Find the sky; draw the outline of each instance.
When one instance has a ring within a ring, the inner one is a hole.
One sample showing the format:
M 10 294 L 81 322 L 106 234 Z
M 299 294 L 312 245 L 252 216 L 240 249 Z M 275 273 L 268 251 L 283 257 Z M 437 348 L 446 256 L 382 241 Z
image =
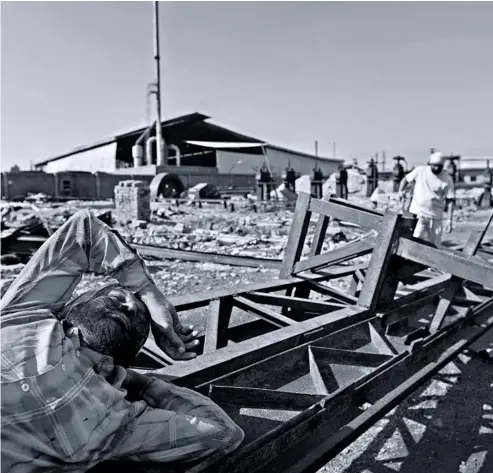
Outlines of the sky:
M 399 153 L 414 162 L 426 161 L 430 147 L 469 156 L 493 155 L 493 2 L 160 2 L 162 97 L 162 119 L 196 111 L 209 115 L 212 122 L 274 144 L 312 153 L 317 139 L 320 155 L 332 156 L 335 141 L 337 156 L 364 160 L 385 150 L 388 162 Z M 148 123 L 146 87 L 155 77 L 153 54 L 153 2 L 1 2 L 1 167 L 5 170 L 16 164 L 25 169 L 34 163 Z

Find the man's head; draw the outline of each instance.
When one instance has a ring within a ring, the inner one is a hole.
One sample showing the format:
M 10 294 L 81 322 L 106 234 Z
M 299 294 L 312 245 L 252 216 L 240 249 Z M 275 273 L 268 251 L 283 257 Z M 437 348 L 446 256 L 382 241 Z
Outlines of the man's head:
M 77 328 L 80 334 L 81 344 L 101 354 L 113 357 L 115 364 L 127 367 L 132 364 L 147 338 L 150 330 L 150 316 L 144 304 L 129 291 L 117 285 L 113 285 L 92 291 L 88 291 L 66 305 L 61 314 L 63 320 L 68 326 Z
M 430 155 L 428 163 L 431 169 L 434 174 L 440 174 L 442 171 L 444 167 L 444 161 L 442 153 L 438 152 L 435 152 Z

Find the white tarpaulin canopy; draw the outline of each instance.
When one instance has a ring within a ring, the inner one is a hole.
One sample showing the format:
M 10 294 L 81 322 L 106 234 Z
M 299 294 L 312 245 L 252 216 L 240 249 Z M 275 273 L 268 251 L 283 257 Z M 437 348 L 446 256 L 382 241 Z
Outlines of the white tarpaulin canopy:
M 222 142 L 200 141 L 187 141 L 185 142 L 193 145 L 206 147 L 219 149 L 222 148 L 230 148 L 228 149 L 236 148 L 240 149 L 241 148 L 248 148 L 261 147 L 265 146 L 265 143 L 240 142 Z

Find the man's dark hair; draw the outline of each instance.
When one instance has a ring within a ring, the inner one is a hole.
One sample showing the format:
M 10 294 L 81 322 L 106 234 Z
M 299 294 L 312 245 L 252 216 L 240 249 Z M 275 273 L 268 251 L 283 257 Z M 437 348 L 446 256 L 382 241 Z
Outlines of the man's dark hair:
M 128 291 L 117 285 L 112 285 L 96 290 L 87 292 L 67 304 L 60 315 L 66 327 L 74 327 L 78 328 L 82 345 L 87 347 L 101 354 L 113 357 L 114 363 L 126 367 L 132 364 L 147 338 L 150 330 L 150 317 L 148 313 L 126 305 Z

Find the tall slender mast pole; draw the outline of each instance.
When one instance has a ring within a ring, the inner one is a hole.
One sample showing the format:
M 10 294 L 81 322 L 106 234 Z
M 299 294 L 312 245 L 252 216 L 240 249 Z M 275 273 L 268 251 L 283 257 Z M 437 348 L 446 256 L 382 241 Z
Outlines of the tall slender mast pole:
M 157 162 L 158 165 L 168 164 L 165 161 L 165 143 L 162 135 L 161 116 L 161 85 L 160 62 L 159 26 L 159 10 L 158 1 L 154 1 L 154 56 L 156 67 L 156 140 Z

